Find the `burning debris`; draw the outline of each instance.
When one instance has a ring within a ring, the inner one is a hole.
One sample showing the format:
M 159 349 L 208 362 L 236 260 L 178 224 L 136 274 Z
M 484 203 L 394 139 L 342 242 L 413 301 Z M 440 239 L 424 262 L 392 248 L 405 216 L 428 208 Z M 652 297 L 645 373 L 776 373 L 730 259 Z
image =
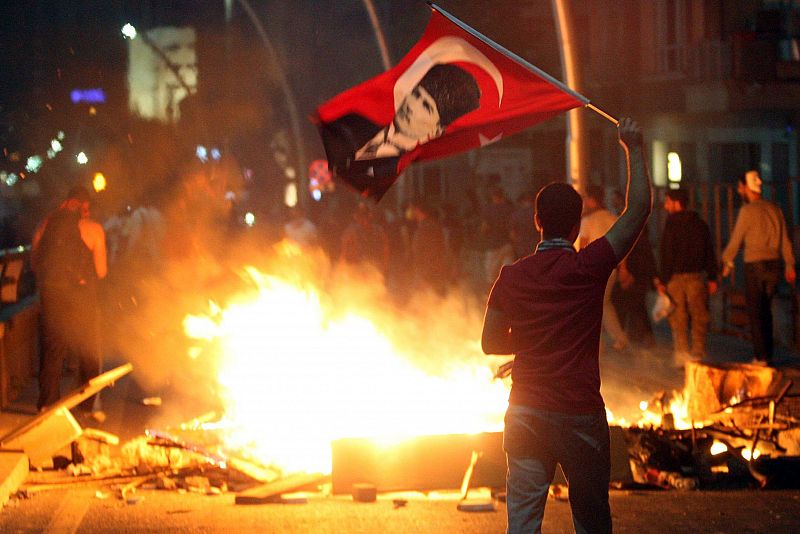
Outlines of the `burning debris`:
M 214 496 L 231 491 L 240 492 L 242 503 L 261 502 L 280 502 L 281 494 L 324 482 L 328 478 L 323 475 L 286 475 L 278 469 L 262 465 L 250 460 L 233 456 L 219 447 L 207 443 L 215 437 L 212 432 L 196 430 L 197 443 L 178 434 L 186 434 L 185 426 L 172 430 L 148 430 L 145 435 L 127 442 L 112 454 L 111 447 L 119 446 L 118 437 L 95 429 L 86 429 L 71 448 L 71 458 L 55 457 L 53 469 L 31 472 L 18 493 L 19 497 L 30 497 L 40 492 L 77 486 L 96 485 L 102 488 L 97 490 L 97 498 L 105 499 L 113 495 L 128 504 L 137 504 L 142 498 L 135 495 L 137 488 L 183 492 Z M 197 425 L 196 419 L 188 428 Z
M 649 404 L 662 412 L 659 423 L 654 423 L 652 410 L 646 414 L 644 425 L 627 429 L 632 476 L 635 482 L 667 488 L 686 489 L 742 487 L 797 487 L 800 452 L 800 393 L 791 393 L 795 380 L 789 377 L 793 372 L 745 365 L 710 366 L 692 362 L 686 368 L 686 387 L 678 405 L 683 416 L 677 420 L 663 394 Z

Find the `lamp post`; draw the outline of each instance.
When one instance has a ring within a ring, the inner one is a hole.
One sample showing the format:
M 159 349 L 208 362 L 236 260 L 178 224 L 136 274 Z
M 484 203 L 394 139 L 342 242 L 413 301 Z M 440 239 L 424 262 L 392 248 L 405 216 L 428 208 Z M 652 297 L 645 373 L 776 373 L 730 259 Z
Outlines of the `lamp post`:
M 574 109 L 567 112 L 566 117 L 566 138 L 567 142 L 566 159 L 566 171 L 567 179 L 579 192 L 584 193 L 588 177 L 586 171 L 585 151 L 586 139 L 584 134 L 583 109 Z M 573 90 L 580 92 L 580 81 L 578 71 L 575 62 L 575 47 L 573 41 L 573 35 L 572 18 L 567 0 L 552 0 L 552 9 L 555 20 L 564 81 Z

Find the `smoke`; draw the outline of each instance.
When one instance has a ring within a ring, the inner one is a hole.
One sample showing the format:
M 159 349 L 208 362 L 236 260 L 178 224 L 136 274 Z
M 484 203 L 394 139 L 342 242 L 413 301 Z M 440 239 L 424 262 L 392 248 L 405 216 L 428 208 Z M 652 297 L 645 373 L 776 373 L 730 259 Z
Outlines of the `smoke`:
M 382 275 L 370 266 L 344 264 L 329 256 L 320 248 L 309 248 L 280 238 L 283 229 L 275 224 L 250 229 L 230 224 L 232 207 L 207 177 L 195 174 L 186 177 L 174 198 L 156 214 L 151 206 L 146 213 L 128 217 L 126 252 L 118 252 L 116 269 L 112 267 L 113 303 L 117 327 L 107 333 L 113 352 L 134 365 L 133 377 L 142 390 L 142 396 L 164 396 L 164 400 L 157 423 L 173 424 L 212 410 L 221 411 L 224 405 L 218 378 L 224 358 L 217 340 L 190 339 L 184 331 L 184 320 L 188 315 L 219 318 L 221 309 L 257 298 L 260 288 L 250 269 L 305 291 L 313 291 L 324 310 L 323 321 L 332 323 L 356 316 L 369 322 L 394 348 L 396 353 L 430 376 L 442 376 L 464 367 L 495 367 L 499 362 L 482 354 L 479 343 L 481 323 L 485 302 L 468 290 L 453 288 L 444 296 L 418 289 L 402 306 L 388 288 Z M 270 353 L 270 327 L 269 313 L 253 318 L 253 336 L 264 336 L 259 351 Z M 305 322 L 315 318 L 298 316 L 290 319 L 297 324 L 295 333 L 279 332 L 275 335 L 302 335 Z M 327 347 L 331 354 L 347 352 L 359 339 L 344 340 L 341 347 Z M 279 356 L 289 368 L 295 359 L 290 352 Z M 291 310 L 274 310 L 277 315 Z

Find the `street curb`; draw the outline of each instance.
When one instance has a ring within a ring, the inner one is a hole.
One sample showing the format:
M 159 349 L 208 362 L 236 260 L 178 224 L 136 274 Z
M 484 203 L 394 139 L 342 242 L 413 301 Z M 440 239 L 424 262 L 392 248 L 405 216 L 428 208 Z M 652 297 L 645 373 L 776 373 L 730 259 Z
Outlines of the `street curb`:
M 29 462 L 28 458 L 24 453 L 16 451 L 0 451 L 0 509 L 8 502 L 10 496 L 15 493 L 27 478 L 29 471 Z

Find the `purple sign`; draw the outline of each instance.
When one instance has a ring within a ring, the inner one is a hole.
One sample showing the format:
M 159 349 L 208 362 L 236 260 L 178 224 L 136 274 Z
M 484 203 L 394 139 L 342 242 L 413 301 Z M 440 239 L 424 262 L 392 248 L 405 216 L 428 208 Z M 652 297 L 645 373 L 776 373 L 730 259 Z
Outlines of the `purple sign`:
M 106 97 L 103 88 L 93 88 L 91 89 L 75 89 L 70 92 L 71 101 L 75 104 L 82 102 L 92 104 L 106 103 Z

